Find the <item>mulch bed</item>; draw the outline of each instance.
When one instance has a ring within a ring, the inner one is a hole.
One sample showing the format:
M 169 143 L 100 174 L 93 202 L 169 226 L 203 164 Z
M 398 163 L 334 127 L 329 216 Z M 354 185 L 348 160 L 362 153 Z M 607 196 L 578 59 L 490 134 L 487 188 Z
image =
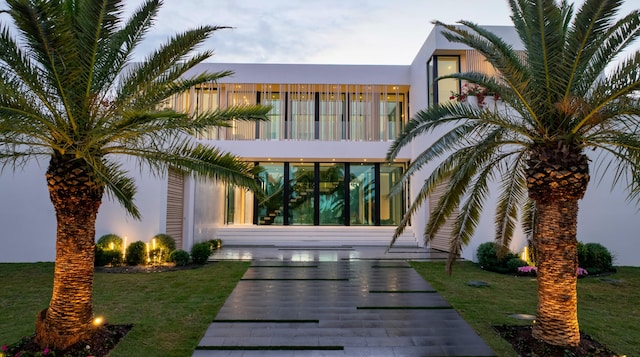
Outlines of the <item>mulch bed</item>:
M 105 357 L 129 331 L 133 328 L 133 324 L 117 325 L 104 324 L 90 340 L 80 342 L 65 350 L 49 350 L 48 354 L 57 356 L 74 357 L 84 357 L 88 356 L 97 357 Z M 15 344 L 7 347 L 6 356 L 18 356 L 22 357 L 37 356 L 47 356 L 41 348 L 33 342 L 34 335 L 24 338 Z
M 501 325 L 503 326 L 494 326 L 494 329 L 506 340 L 510 343 L 519 356 L 526 357 L 613 357 L 617 357 L 618 355 L 588 335 L 581 332 L 581 340 L 578 348 L 567 348 L 549 345 L 532 337 L 532 330 L 530 326 Z
M 136 273 L 152 273 L 174 271 L 196 269 L 202 267 L 202 265 L 191 264 L 184 266 L 177 266 L 173 263 L 168 263 L 164 264 L 148 265 L 128 266 L 126 265 L 120 266 L 105 266 L 95 267 L 94 272 L 115 273 L 121 274 Z

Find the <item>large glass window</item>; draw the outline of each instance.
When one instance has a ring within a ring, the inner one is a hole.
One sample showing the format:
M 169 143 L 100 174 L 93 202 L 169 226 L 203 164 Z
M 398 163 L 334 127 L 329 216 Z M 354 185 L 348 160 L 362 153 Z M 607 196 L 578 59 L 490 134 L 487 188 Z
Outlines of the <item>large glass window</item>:
M 344 164 L 338 163 L 321 163 L 319 167 L 319 222 L 320 225 L 344 225 L 345 219 L 345 169 Z
M 242 140 L 255 139 L 256 129 L 256 123 L 249 121 L 237 120 L 233 120 L 231 131 L 231 139 L 238 140 Z M 253 91 L 235 91 L 227 93 L 227 106 L 243 106 L 256 104 L 256 93 Z
M 435 93 L 438 97 L 433 99 L 438 103 L 445 103 L 449 101 L 452 93 L 458 93 L 460 88 L 459 80 L 455 79 L 444 79 L 438 81 L 435 86 Z M 436 71 L 435 76 L 440 77 L 446 75 L 457 73 L 461 70 L 459 65 L 460 59 L 458 56 L 435 56 L 436 64 Z
M 283 138 L 284 119 L 284 115 L 281 97 L 280 98 L 280 93 L 269 93 L 266 98 L 263 98 L 261 104 L 273 107 L 267 115 L 268 121 L 261 123 L 262 132 L 260 134 L 260 139 L 273 140 L 278 140 Z
M 375 225 L 375 165 L 363 165 L 365 164 L 355 165 L 351 164 L 350 169 L 349 196 L 350 207 L 349 211 L 350 225 Z
M 256 199 L 257 208 L 254 220 L 259 225 L 363 225 L 367 226 L 380 225 L 397 225 L 405 213 L 405 192 L 389 197 L 389 192 L 403 174 L 404 164 L 335 163 L 279 163 L 259 163 L 261 170 L 258 179 L 266 195 Z M 227 192 L 227 224 L 247 222 L 252 213 L 248 210 L 239 210 L 240 206 L 248 206 L 247 195 L 242 196 L 241 192 L 237 190 Z
M 371 107 L 373 103 L 371 98 L 361 93 L 354 93 L 350 95 L 349 120 L 349 131 L 351 140 L 359 141 L 362 140 L 369 140 L 366 129 L 367 119 L 371 117 L 372 113 Z
M 290 139 L 307 140 L 315 140 L 315 135 L 314 131 L 315 123 L 315 96 L 311 93 L 292 93 L 290 96 Z
M 379 185 L 380 189 L 380 225 L 398 225 L 403 214 L 403 195 L 399 193 L 390 198 L 389 194 L 391 189 L 400 178 L 402 174 L 402 167 L 398 165 L 380 165 L 380 181 Z
M 320 114 L 320 126 L 319 124 L 320 134 L 319 139 L 326 141 L 335 141 L 345 139 L 345 125 L 344 120 L 345 102 L 345 98 L 344 94 L 326 94 L 322 93 L 320 97 Z
M 289 208 L 289 225 L 314 225 L 314 189 L 315 185 L 314 164 L 310 163 L 293 163 L 289 165 L 289 198 L 288 202 Z
M 258 175 L 258 179 L 261 186 L 265 193 L 265 198 L 262 198 L 258 205 L 257 220 L 259 225 L 280 225 L 284 224 L 283 216 L 284 214 L 284 191 L 285 185 L 284 163 L 260 163 L 262 170 Z
M 389 94 L 380 99 L 380 140 L 394 140 L 402 129 L 403 111 L 402 102 L 403 104 L 403 95 Z

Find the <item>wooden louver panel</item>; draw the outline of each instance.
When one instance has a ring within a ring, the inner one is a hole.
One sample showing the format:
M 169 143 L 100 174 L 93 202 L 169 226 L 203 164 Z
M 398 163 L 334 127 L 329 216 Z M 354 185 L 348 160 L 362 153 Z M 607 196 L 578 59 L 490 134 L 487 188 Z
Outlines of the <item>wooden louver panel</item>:
M 177 249 L 186 249 L 183 245 L 183 225 L 184 217 L 183 213 L 184 203 L 184 177 L 182 173 L 170 169 L 168 175 L 167 203 L 166 212 L 166 233 L 175 238 Z
M 450 251 L 450 241 L 452 232 L 454 227 L 455 219 L 457 215 L 457 208 L 446 220 L 445 224 L 440 229 L 431 239 L 429 244 L 430 248 L 442 251 Z M 430 214 L 432 214 L 435 207 L 436 207 L 439 200 L 444 194 L 448 182 L 445 182 L 436 187 L 429 199 Z

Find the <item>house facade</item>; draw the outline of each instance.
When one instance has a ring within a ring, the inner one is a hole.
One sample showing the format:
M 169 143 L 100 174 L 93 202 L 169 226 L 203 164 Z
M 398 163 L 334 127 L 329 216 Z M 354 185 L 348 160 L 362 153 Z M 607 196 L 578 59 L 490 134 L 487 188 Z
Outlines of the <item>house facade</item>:
M 383 160 L 390 145 L 412 115 L 432 103 L 446 101 L 462 87 L 457 80 L 434 82 L 434 78 L 445 74 L 469 70 L 493 73 L 492 69 L 479 54 L 462 45 L 448 43 L 437 28 L 430 34 L 411 65 L 330 65 L 209 63 L 198 66 L 192 72 L 232 70 L 235 74 L 219 82 L 195 88 L 165 101 L 165 107 L 192 113 L 235 105 L 262 104 L 272 106 L 268 121 L 260 123 L 234 122 L 229 128 L 215 128 L 199 134 L 195 140 L 233 153 L 263 169 L 257 177 L 266 195 L 261 197 L 221 183 L 201 180 L 171 172 L 164 178 L 155 178 L 140 171 L 134 163 L 128 162 L 139 186 L 136 202 L 144 216 L 141 222 L 128 218 L 117 203 L 105 200 L 98 216 L 97 235 L 116 233 L 129 241 L 148 241 L 157 233 L 167 233 L 176 238 L 179 247 L 187 250 L 196 242 L 219 237 L 227 245 L 339 246 L 370 245 L 387 245 L 413 197 L 432 168 L 428 167 L 413 177 L 400 193 L 390 196 L 389 192 L 408 165 L 436 136 L 426 135 L 406 148 L 392 164 Z M 44 178 L 47 163 L 34 163 L 20 172 L 0 175 L 0 221 L 5 229 L 0 244 L 0 261 L 54 260 L 55 222 Z M 600 242 L 616 253 L 618 264 L 640 265 L 640 259 L 632 253 L 639 245 L 633 237 L 640 227 L 636 207 L 629 203 L 623 190 L 609 190 L 606 176 L 603 184 L 592 184 L 581 206 L 579 221 L 579 240 L 587 242 Z M 402 246 L 420 247 L 425 246 L 423 234 L 431 206 L 440 197 L 437 191 L 412 218 L 411 224 L 396 244 Z M 463 258 L 474 259 L 477 245 L 494 238 L 493 207 L 488 206 L 470 246 L 463 251 Z M 430 248 L 448 251 L 448 229 L 446 225 L 439 235 L 430 240 Z M 489 27 L 517 48 L 519 41 L 512 27 Z M 518 252 L 526 243 L 525 237 L 518 232 L 511 248 Z

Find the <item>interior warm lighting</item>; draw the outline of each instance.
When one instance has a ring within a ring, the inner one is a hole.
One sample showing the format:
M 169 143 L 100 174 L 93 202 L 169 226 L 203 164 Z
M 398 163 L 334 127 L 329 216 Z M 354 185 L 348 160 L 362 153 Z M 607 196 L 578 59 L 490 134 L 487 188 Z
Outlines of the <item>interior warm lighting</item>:
M 97 317 L 93 320 L 93 324 L 96 326 L 101 326 L 104 322 L 104 321 L 103 317 L 99 317 L 101 316 Z

